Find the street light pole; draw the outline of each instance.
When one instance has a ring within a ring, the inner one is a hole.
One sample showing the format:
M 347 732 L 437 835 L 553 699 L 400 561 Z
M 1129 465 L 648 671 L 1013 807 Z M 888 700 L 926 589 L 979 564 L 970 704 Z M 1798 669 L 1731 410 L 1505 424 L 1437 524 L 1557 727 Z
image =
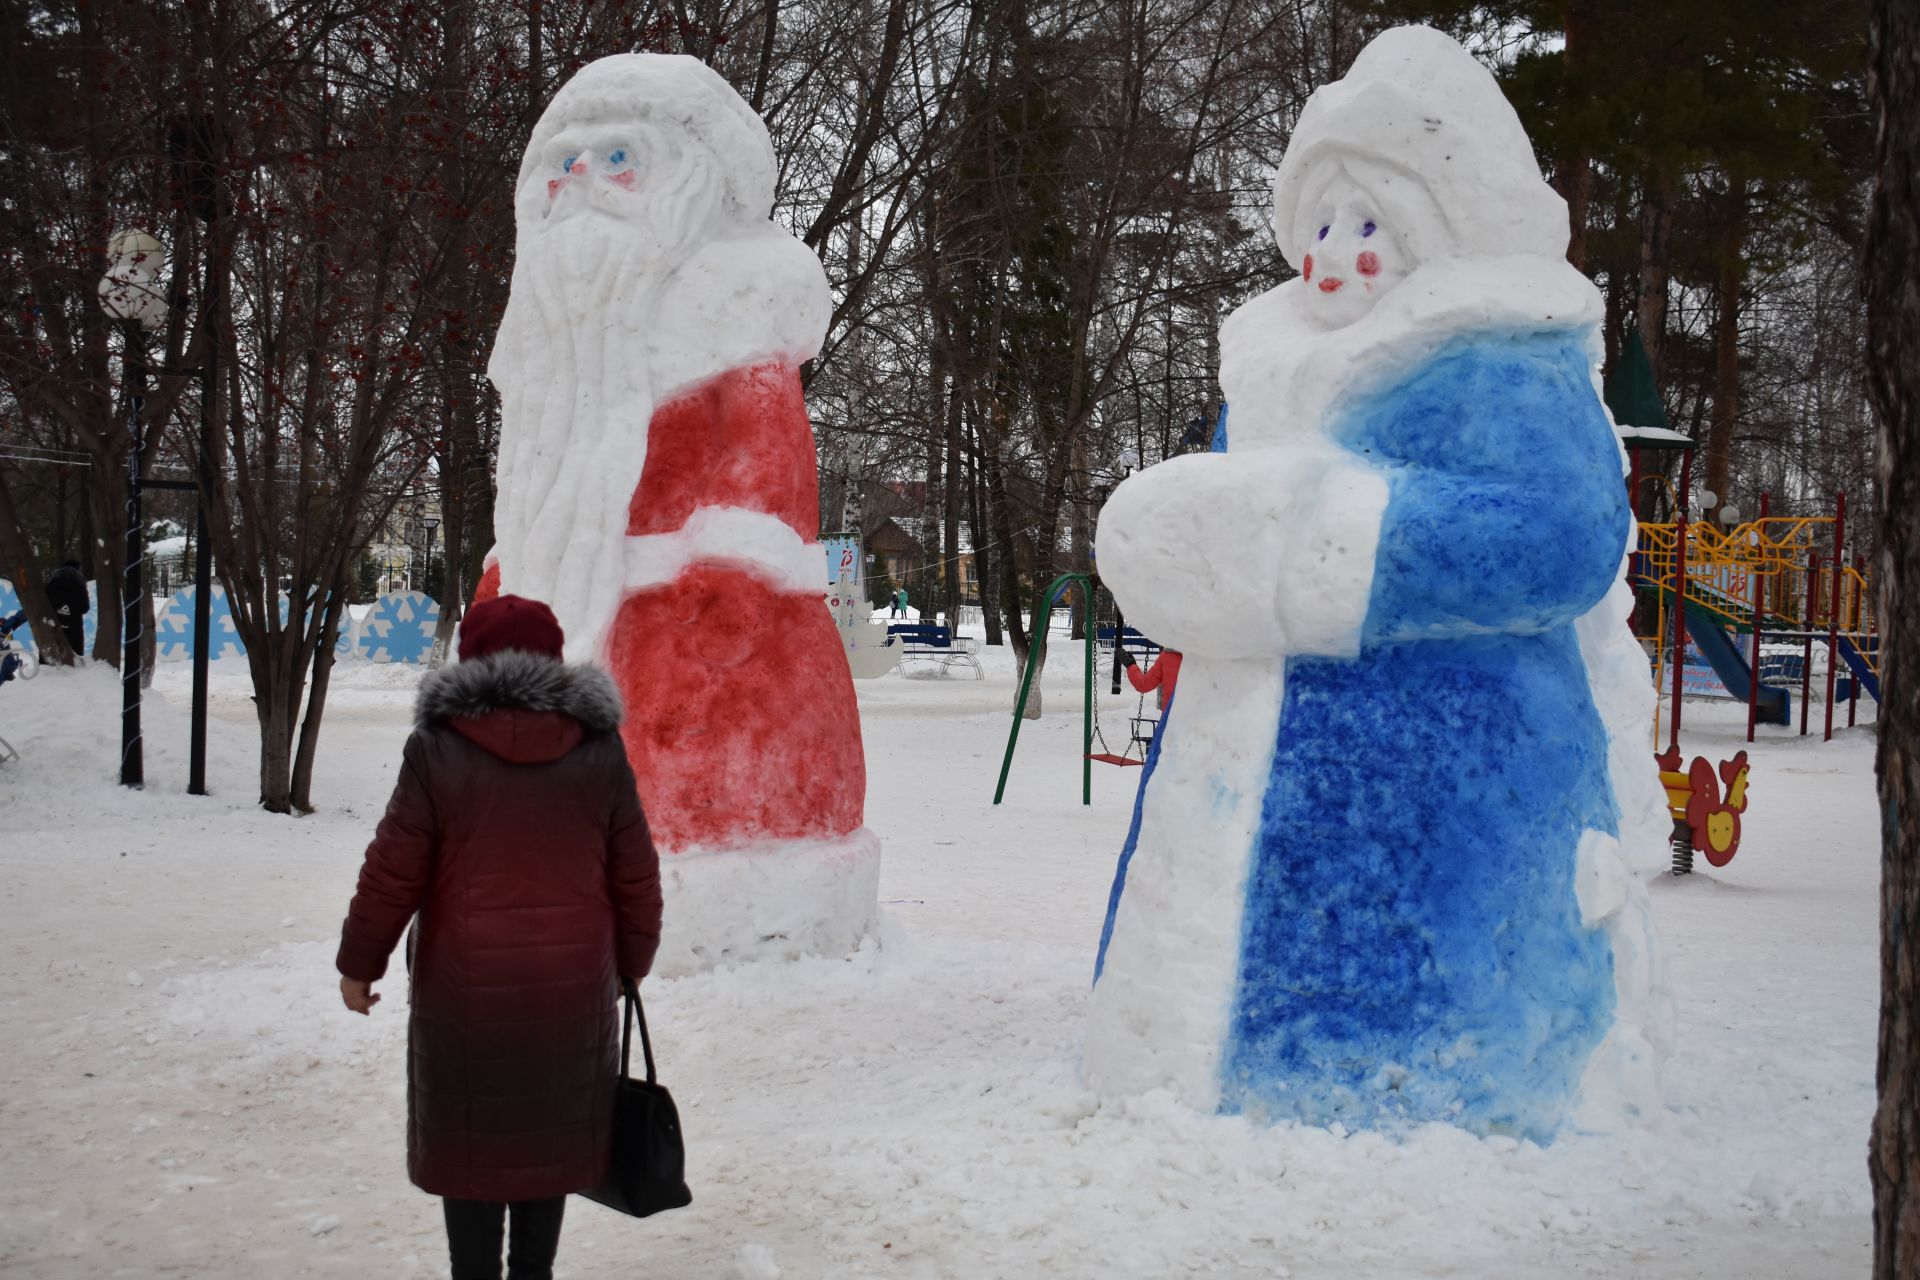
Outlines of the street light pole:
M 109 269 L 99 288 L 104 311 L 121 323 L 128 433 L 125 554 L 122 589 L 122 736 L 121 785 L 138 789 L 144 786 L 141 709 L 144 573 L 144 537 L 141 496 L 144 442 L 143 418 L 146 380 L 145 333 L 163 324 L 166 306 L 158 288 L 162 247 L 153 236 L 137 231 L 122 231 L 108 245 Z
M 435 516 L 425 516 L 422 520 L 426 535 L 425 557 L 422 572 L 421 588 L 423 592 L 431 582 L 432 560 L 434 544 L 439 518 Z
M 207 512 L 213 490 L 212 445 L 214 434 L 214 402 L 218 387 L 219 323 L 218 275 L 216 269 L 214 223 L 210 208 L 206 220 L 205 280 L 202 300 L 208 337 L 201 366 L 200 440 L 195 467 L 200 496 L 196 507 L 195 620 L 188 793 L 206 796 L 207 701 L 209 692 L 211 557 Z
M 146 374 L 144 330 L 137 318 L 122 321 L 129 449 L 127 454 L 125 555 L 122 600 L 122 738 L 121 785 L 136 788 L 145 786 L 141 721 L 142 640 L 143 636 L 141 598 L 144 588 L 144 560 L 141 481 L 144 440 L 143 424 Z

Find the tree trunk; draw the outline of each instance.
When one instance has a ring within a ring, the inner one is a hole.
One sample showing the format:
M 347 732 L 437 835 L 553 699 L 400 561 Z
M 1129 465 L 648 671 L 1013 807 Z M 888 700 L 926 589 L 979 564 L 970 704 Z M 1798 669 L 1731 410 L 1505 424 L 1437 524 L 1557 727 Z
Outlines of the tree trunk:
M 0 472 L 0 574 L 13 582 L 28 620 L 40 660 L 47 664 L 72 666 L 76 658 L 66 641 L 64 632 L 52 622 L 53 610 L 45 590 L 44 576 L 27 534 L 19 519 L 4 472 Z
M 1912 1280 L 1920 1275 L 1920 939 L 1913 927 L 1920 918 L 1920 520 L 1920 364 L 1920 117 L 1920 12 L 1907 0 L 1874 0 L 1868 91 L 1877 119 L 1877 182 L 1870 213 L 1865 269 L 1868 310 L 1869 386 L 1880 426 L 1876 508 L 1878 609 L 1883 638 L 1877 768 L 1882 810 L 1881 995 L 1877 1068 L 1878 1106 L 1871 1133 L 1869 1162 L 1874 1195 L 1874 1280 Z
M 1657 381 L 1660 370 L 1668 305 L 1669 257 L 1671 206 L 1674 192 L 1672 177 L 1663 169 L 1647 177 L 1640 220 L 1640 261 L 1636 323 Z
M 960 433 L 961 395 L 957 381 L 949 388 L 944 426 L 945 468 L 946 480 L 942 499 L 943 543 L 946 547 L 948 560 L 944 572 L 944 605 L 949 623 L 957 626 L 961 596 L 962 554 L 960 550 L 961 473 Z M 974 540 L 978 541 L 977 525 Z
M 997 647 L 1005 643 L 1001 620 L 998 610 L 996 571 L 999 558 L 1010 553 L 1010 548 L 1000 541 L 999 524 L 987 519 L 987 497 L 976 417 L 973 448 L 968 452 L 969 472 L 969 490 L 976 576 L 986 645 Z
M 115 467 L 106 468 L 96 453 L 89 489 L 91 556 L 94 590 L 95 633 L 91 653 L 95 659 L 118 668 L 121 649 L 122 583 L 125 504 L 124 453 Z
M 332 669 L 336 659 L 336 644 L 345 612 L 349 574 L 342 572 L 334 583 L 329 594 L 318 641 L 313 654 L 311 684 L 292 768 L 290 800 L 293 810 L 303 814 L 313 813 L 312 778 L 319 734 Z
M 1556 165 L 1555 186 L 1567 203 L 1569 219 L 1569 239 L 1566 258 L 1578 270 L 1585 271 L 1587 264 L 1588 226 L 1593 173 L 1591 160 L 1585 147 L 1569 146 Z M 1564 47 L 1564 65 L 1567 73 L 1577 87 L 1588 60 L 1590 13 L 1586 0 L 1570 0 L 1563 15 Z
M 1728 224 L 1719 267 L 1718 307 L 1715 328 L 1715 389 L 1705 454 L 1705 485 L 1716 497 L 1708 517 L 1717 518 L 1719 507 L 1727 502 L 1731 472 L 1733 437 L 1738 414 L 1740 385 L 1739 342 L 1739 311 L 1742 302 L 1745 264 L 1746 190 L 1744 181 L 1736 178 L 1730 183 Z

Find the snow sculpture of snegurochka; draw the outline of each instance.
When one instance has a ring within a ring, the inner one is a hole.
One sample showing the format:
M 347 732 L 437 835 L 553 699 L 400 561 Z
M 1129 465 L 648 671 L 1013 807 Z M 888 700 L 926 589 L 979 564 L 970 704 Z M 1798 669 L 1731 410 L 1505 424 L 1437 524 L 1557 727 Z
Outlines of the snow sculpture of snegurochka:
M 798 370 L 818 349 L 831 315 L 828 285 L 816 255 L 770 220 L 777 165 L 765 124 L 716 72 L 692 57 L 631 53 L 591 62 L 558 91 L 532 132 L 514 189 L 517 264 L 488 372 L 503 397 L 495 548 L 477 598 L 510 592 L 547 601 L 566 631 L 568 659 L 599 661 L 612 672 L 628 707 L 622 730 L 661 859 L 667 919 L 656 971 L 673 972 L 756 956 L 848 952 L 867 934 L 875 910 L 880 844 L 862 824 L 866 778 L 855 693 L 821 583 L 815 451 Z
M 1601 299 L 1565 258 L 1569 220 L 1492 76 L 1447 36 L 1417 26 L 1386 32 L 1308 103 L 1273 183 L 1276 238 L 1300 275 L 1239 308 L 1222 328 L 1222 385 L 1232 409 L 1229 452 L 1174 458 L 1124 482 L 1102 512 L 1097 560 L 1129 620 L 1186 660 L 1116 876 L 1092 998 L 1085 1075 L 1106 1093 L 1166 1088 L 1194 1106 L 1269 1120 L 1388 1130 L 1428 1120 L 1546 1142 L 1565 1126 L 1606 1128 L 1654 1111 L 1672 1011 L 1655 952 L 1646 882 L 1662 865 L 1668 821 L 1643 735 L 1654 694 L 1630 630 L 1622 561 L 1631 536 L 1622 454 L 1597 391 Z

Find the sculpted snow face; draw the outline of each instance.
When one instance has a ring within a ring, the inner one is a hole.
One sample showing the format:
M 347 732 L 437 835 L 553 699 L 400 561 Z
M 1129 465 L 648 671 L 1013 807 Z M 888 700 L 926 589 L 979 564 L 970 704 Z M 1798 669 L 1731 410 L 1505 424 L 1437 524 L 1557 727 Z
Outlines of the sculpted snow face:
M 776 165 L 764 124 L 716 73 L 693 58 L 635 54 L 597 60 L 564 85 L 534 128 L 515 186 L 517 253 L 512 292 L 489 367 L 503 404 L 495 553 L 480 597 L 504 590 L 547 601 L 566 629 L 569 656 L 608 665 L 629 708 L 622 730 L 656 843 L 667 858 L 668 921 L 661 959 L 666 971 L 755 954 L 847 949 L 860 940 L 872 913 L 879 846 L 861 826 L 866 776 L 851 678 L 822 595 L 814 445 L 797 370 L 819 347 L 831 309 L 824 275 L 813 253 L 769 221 Z
M 1104 508 L 1097 537 L 1101 571 L 1133 624 L 1185 655 L 1179 694 L 1168 712 L 1114 883 L 1092 1003 L 1085 1071 L 1109 1092 L 1168 1087 L 1197 1106 L 1270 1118 L 1377 1128 L 1432 1120 L 1548 1141 L 1569 1120 L 1602 1126 L 1658 1107 L 1657 1062 L 1672 1020 L 1653 949 L 1645 879 L 1660 868 L 1667 822 L 1642 733 L 1653 693 L 1628 630 L 1621 568 L 1630 537 L 1621 452 L 1596 391 L 1599 297 L 1564 260 L 1566 217 L 1492 77 L 1450 39 L 1421 27 L 1387 32 L 1309 102 L 1275 179 L 1275 233 L 1301 275 L 1239 308 L 1222 329 L 1222 383 L 1232 408 L 1231 454 L 1174 458 L 1126 480 Z
M 1309 252 L 1302 257 L 1301 278 L 1313 288 L 1306 296 L 1311 317 L 1324 328 L 1340 328 L 1362 318 L 1385 294 L 1405 279 L 1411 267 L 1406 250 L 1377 202 L 1342 166 L 1312 205 L 1310 221 L 1317 224 Z

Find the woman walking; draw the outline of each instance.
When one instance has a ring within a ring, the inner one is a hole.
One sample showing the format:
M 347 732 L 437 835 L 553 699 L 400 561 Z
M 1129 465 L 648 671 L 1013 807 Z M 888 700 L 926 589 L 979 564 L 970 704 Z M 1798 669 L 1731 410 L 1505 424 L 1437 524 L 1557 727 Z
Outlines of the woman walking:
M 593 666 L 562 664 L 563 632 L 546 604 L 508 595 L 474 607 L 459 626 L 459 663 L 425 678 L 394 793 L 369 847 L 344 927 L 337 962 L 346 1007 L 365 1015 L 381 997 L 372 991 L 410 919 L 418 917 L 408 950 L 410 976 L 408 1171 L 414 1184 L 443 1198 L 454 1280 L 500 1280 L 504 1225 L 511 1210 L 507 1280 L 550 1278 L 567 1194 L 597 1186 L 608 1170 L 618 1058 L 617 981 L 647 975 L 657 946 L 662 913 L 658 865 L 620 736 L 621 701 L 609 678 Z

